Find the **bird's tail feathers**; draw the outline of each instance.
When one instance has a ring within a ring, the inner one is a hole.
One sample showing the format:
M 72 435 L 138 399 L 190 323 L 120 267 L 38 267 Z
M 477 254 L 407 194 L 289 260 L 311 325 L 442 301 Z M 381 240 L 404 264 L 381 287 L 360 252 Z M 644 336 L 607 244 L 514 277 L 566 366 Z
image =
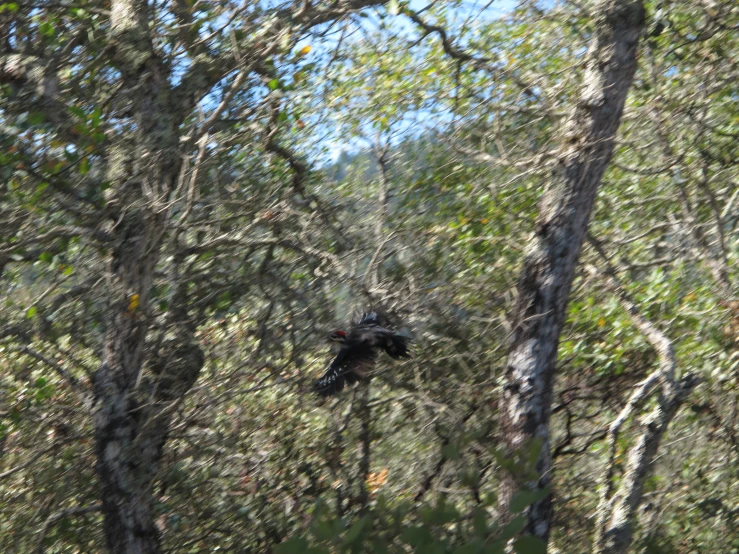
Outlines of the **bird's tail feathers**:
M 369 309 L 371 310 L 363 312 L 359 318 L 357 318 L 357 325 L 382 325 L 386 324 L 387 319 L 384 313 L 380 310 Z
M 410 357 L 409 346 L 412 339 L 406 336 L 397 334 L 393 334 L 389 344 L 386 349 L 387 354 L 391 356 L 394 359 L 399 359 L 405 357 Z

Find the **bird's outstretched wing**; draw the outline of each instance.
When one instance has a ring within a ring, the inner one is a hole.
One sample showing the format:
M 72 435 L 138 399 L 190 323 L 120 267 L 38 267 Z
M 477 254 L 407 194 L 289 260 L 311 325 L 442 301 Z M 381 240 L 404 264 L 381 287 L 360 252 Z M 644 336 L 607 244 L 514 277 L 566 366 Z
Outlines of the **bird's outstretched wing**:
M 375 324 L 365 324 L 357 325 L 352 331 L 347 339 L 347 344 L 360 344 L 368 348 L 375 349 L 381 349 L 394 359 L 399 359 L 405 357 L 410 357 L 409 349 L 410 337 L 397 334 L 393 331 Z
M 339 392 L 347 385 L 351 385 L 365 378 L 374 366 L 376 358 L 376 353 L 372 347 L 359 345 L 352 347 L 343 347 L 322 377 L 315 382 L 314 388 L 321 396 L 328 396 Z

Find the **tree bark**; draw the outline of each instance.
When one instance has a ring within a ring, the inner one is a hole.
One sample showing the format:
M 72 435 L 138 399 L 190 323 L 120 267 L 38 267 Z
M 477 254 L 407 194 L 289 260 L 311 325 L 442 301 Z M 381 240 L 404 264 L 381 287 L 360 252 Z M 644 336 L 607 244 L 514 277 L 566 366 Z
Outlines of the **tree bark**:
M 115 239 L 110 252 L 106 286 L 109 300 L 101 365 L 94 378 L 95 405 L 93 415 L 106 542 L 110 551 L 131 554 L 160 553 L 160 540 L 153 512 L 153 483 L 159 467 L 169 425 L 167 402 L 172 400 L 172 395 L 141 378 L 146 356 L 145 347 L 149 325 L 148 308 L 149 296 L 167 223 L 165 204 L 174 186 L 181 164 L 179 152 L 179 124 L 183 115 L 174 105 L 165 67 L 154 51 L 148 27 L 148 7 L 145 0 L 115 0 L 111 5 L 110 41 L 114 63 L 120 69 L 123 91 L 131 102 L 131 125 L 120 132 L 108 147 L 106 154 L 108 162 L 106 180 L 112 184 L 106 205 Z M 174 374 L 188 370 L 176 348 L 192 348 L 197 365 L 195 377 L 204 359 L 191 333 L 189 339 L 172 346 L 174 351 L 156 353 L 170 360 L 167 373 Z M 177 379 L 168 379 L 170 388 Z
M 547 488 L 551 482 L 550 422 L 553 376 L 559 338 L 565 315 L 571 285 L 598 187 L 611 157 L 626 98 L 637 68 L 637 47 L 644 30 L 645 12 L 640 0 L 601 0 L 595 8 L 596 17 L 593 41 L 586 56 L 582 88 L 579 99 L 565 127 L 563 147 L 553 181 L 541 200 L 534 237 L 527 251 L 517 289 L 518 297 L 513 318 L 513 329 L 506 367 L 506 380 L 501 407 L 501 422 L 506 447 L 509 453 L 519 451 L 534 439 L 540 439 L 542 447 L 535 467 L 537 478 L 507 476 L 501 486 L 500 496 L 503 509 L 521 486 L 537 489 Z M 529 507 L 527 532 L 543 539 L 548 539 L 553 508 L 551 494 Z

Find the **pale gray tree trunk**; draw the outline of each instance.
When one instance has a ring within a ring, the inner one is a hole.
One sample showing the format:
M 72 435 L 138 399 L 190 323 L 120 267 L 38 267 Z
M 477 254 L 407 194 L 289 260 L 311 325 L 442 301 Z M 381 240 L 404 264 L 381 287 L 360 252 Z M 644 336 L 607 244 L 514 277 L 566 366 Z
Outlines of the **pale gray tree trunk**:
M 534 439 L 541 440 L 542 448 L 536 464 L 537 481 L 524 483 L 510 475 L 502 482 L 500 498 L 504 508 L 521 485 L 537 489 L 548 487 L 551 480 L 550 423 L 553 376 L 560 333 L 565 316 L 572 281 L 598 187 L 611 157 L 626 98 L 635 74 L 639 41 L 644 31 L 645 12 L 640 0 L 602 0 L 594 6 L 595 26 L 592 42 L 585 59 L 582 89 L 577 103 L 565 127 L 558 167 L 541 201 L 535 233 L 527 250 L 518 286 L 518 297 L 513 319 L 513 329 L 506 367 L 506 380 L 501 407 L 501 422 L 506 447 L 510 453 L 524 448 Z M 548 540 L 552 515 L 552 500 L 550 495 L 529 507 L 527 532 Z
M 179 170 L 179 113 L 172 105 L 167 73 L 154 51 L 149 30 L 148 6 L 146 0 L 115 0 L 111 5 L 110 41 L 114 60 L 121 73 L 122 92 L 130 101 L 132 124 L 115 138 L 105 154 L 108 162 L 106 180 L 112 184 L 107 203 L 114 241 L 111 248 L 106 279 L 108 301 L 102 363 L 94 378 L 94 407 L 93 416 L 106 541 L 110 551 L 131 554 L 155 553 L 160 551 L 159 535 L 153 513 L 153 485 L 168 432 L 167 394 L 150 394 L 152 388 L 141 380 L 149 321 L 147 308 L 155 270 L 166 227 L 166 204 Z M 191 336 L 180 345 L 196 352 L 195 378 L 203 359 Z M 178 371 L 176 354 L 169 353 L 171 371 Z

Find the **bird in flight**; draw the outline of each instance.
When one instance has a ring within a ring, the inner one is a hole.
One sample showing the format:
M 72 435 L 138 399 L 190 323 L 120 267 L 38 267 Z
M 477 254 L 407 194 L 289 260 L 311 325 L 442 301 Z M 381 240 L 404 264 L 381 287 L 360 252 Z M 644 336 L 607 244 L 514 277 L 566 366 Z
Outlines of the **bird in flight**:
M 410 358 L 408 347 L 411 338 L 397 334 L 393 331 L 383 326 L 383 321 L 380 315 L 375 312 L 364 313 L 357 325 L 352 327 L 348 333 L 342 330 L 336 330 L 330 335 L 329 340 L 340 345 L 338 353 L 322 377 L 315 382 L 314 389 L 320 396 L 328 396 L 333 395 L 341 391 L 345 385 L 351 385 L 366 378 L 376 362 L 378 350 L 384 350 L 392 359 Z

